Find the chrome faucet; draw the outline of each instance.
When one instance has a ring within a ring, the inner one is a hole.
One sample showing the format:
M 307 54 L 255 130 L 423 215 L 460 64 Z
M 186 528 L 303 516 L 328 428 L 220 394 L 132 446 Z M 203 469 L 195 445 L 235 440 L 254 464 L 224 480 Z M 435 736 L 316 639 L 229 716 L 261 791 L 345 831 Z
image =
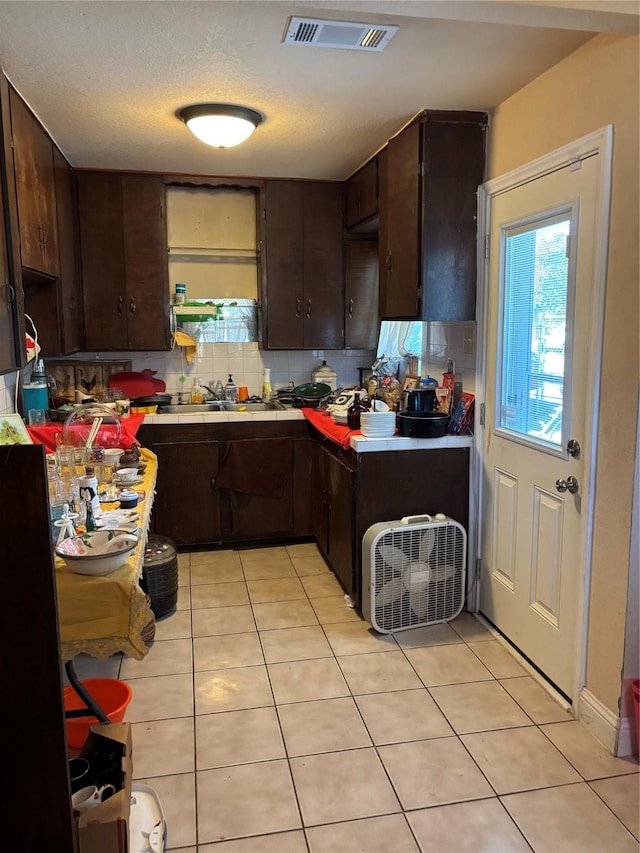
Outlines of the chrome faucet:
M 206 401 L 217 400 L 218 398 L 215 392 L 207 385 L 202 385 L 201 383 L 200 387 L 206 391 L 207 393 Z

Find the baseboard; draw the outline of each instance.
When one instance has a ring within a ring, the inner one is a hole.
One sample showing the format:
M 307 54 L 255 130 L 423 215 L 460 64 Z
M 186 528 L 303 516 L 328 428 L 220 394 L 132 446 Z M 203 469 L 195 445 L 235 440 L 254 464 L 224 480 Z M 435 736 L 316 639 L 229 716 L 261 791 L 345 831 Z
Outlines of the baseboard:
M 623 757 L 638 754 L 637 736 L 635 730 L 635 716 L 621 717 L 618 739 L 617 757 Z
M 613 755 L 617 755 L 619 722 L 617 715 L 605 706 L 585 687 L 580 694 L 578 709 L 578 718 L 588 731 Z

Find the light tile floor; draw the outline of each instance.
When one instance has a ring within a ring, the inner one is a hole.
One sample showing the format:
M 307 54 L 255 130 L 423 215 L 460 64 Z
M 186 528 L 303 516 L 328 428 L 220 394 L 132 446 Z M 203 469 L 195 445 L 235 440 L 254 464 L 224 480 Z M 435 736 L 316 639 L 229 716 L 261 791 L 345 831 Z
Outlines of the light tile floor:
M 451 623 L 408 631 L 394 637 L 377 635 L 345 603 L 342 590 L 312 543 L 283 547 L 180 555 L 179 608 L 157 622 L 156 641 L 145 660 L 77 661 L 77 674 L 122 677 L 134 690 L 126 718 L 133 724 L 134 776 L 157 790 L 168 822 L 168 848 L 175 853 L 383 853 L 486 851 L 598 851 L 639 851 L 639 780 L 637 760 L 612 758 L 531 676 L 476 618 L 465 613 Z

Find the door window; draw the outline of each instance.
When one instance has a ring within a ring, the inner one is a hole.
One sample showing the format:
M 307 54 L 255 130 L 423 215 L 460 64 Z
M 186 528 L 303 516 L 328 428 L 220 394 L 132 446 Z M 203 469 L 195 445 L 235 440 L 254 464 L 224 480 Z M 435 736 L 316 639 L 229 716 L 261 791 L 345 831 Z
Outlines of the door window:
M 567 325 L 568 307 L 573 298 L 571 283 L 570 237 L 572 232 L 573 210 L 568 210 L 525 223 L 511 225 L 502 229 L 501 298 L 501 356 L 498 360 L 497 379 L 498 388 L 496 422 L 498 430 L 520 440 L 530 441 L 557 449 L 564 445 L 564 423 L 569 404 L 569 388 L 564 376 L 570 375 L 572 329 Z

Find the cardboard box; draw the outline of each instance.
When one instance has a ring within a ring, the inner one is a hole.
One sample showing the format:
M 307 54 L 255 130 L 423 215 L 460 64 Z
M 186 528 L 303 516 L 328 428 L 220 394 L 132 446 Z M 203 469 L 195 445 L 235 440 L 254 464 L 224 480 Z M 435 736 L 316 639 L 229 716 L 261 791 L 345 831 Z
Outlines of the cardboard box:
M 128 722 L 93 725 L 80 755 L 85 758 L 92 750 L 99 739 L 105 739 L 113 742 L 122 754 L 121 770 L 122 774 L 122 788 L 108 799 L 79 817 L 78 822 L 78 845 L 79 853 L 129 853 L 129 822 L 132 776 L 132 749 L 131 726 Z

